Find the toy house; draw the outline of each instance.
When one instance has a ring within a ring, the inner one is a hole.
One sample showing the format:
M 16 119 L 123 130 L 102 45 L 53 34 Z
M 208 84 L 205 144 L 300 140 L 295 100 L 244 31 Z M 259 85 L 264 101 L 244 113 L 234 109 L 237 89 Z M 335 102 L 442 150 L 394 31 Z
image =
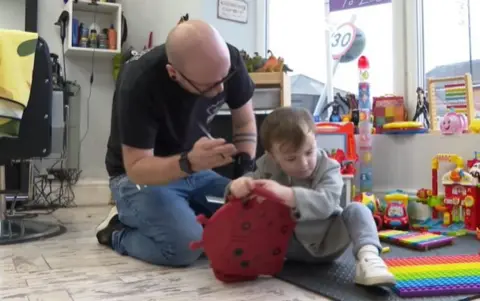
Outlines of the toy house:
M 475 231 L 480 222 L 480 202 L 478 202 L 479 198 L 479 189 L 477 186 L 478 181 L 469 173 L 460 169 L 455 169 L 446 173 L 442 178 L 442 183 L 444 186 L 445 196 L 444 194 L 443 204 L 439 210 L 443 211 L 443 225 L 447 226 L 453 223 L 463 223 L 466 230 Z

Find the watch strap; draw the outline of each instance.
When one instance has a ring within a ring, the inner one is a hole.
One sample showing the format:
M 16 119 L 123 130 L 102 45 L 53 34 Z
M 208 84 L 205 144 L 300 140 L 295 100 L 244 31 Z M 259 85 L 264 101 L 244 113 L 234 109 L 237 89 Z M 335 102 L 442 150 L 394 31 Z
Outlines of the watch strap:
M 188 174 L 190 174 L 194 173 L 190 162 L 188 156 L 188 152 L 182 152 L 180 155 L 179 166 L 180 164 L 180 169 L 184 172 Z

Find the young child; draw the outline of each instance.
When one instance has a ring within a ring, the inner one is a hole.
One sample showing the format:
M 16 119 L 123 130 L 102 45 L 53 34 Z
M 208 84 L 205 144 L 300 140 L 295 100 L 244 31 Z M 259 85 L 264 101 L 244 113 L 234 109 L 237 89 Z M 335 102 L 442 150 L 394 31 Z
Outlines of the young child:
M 324 151 L 316 148 L 315 125 L 309 112 L 303 109 L 286 107 L 275 110 L 263 121 L 260 131 L 260 138 L 266 153 L 257 162 L 257 170 L 231 182 L 227 192 L 239 198 L 248 197 L 254 187 L 260 185 L 271 191 L 284 200 L 285 204 L 292 208 L 292 212 L 297 221 L 297 225 L 287 253 L 287 259 L 316 263 L 332 261 L 342 255 L 352 242 L 356 265 L 355 283 L 368 286 L 393 286 L 395 282 L 394 276 L 389 272 L 385 263 L 380 257 L 381 248 L 375 223 L 371 213 L 365 206 L 359 203 L 351 203 L 343 210 L 339 205 L 342 189 L 344 185 L 339 164 L 334 160 L 330 159 Z

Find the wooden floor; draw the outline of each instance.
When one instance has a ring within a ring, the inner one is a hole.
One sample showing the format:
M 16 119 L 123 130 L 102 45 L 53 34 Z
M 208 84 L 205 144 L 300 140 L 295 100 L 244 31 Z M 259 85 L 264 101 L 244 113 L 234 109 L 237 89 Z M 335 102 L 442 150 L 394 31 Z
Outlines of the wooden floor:
M 111 251 L 98 245 L 94 236 L 94 229 L 108 211 L 109 207 L 88 207 L 59 210 L 51 215 L 39 218 L 60 222 L 67 227 L 68 232 L 60 236 L 41 241 L 15 245 L 0 246 L 0 301 L 131 301 L 136 300 L 155 301 L 159 300 L 178 301 L 182 300 L 263 301 L 267 300 L 286 301 L 304 301 L 327 300 L 321 297 L 302 290 L 276 279 L 262 279 L 254 282 L 232 285 L 223 285 L 213 278 L 212 274 L 206 265 L 199 265 L 185 269 L 171 269 L 152 266 L 127 257 L 122 257 Z

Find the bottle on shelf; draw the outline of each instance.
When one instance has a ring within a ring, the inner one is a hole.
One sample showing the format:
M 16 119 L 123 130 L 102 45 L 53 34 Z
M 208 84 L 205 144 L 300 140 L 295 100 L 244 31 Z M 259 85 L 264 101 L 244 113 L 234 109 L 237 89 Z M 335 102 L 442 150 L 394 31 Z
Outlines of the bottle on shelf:
M 117 33 L 115 29 L 113 24 L 112 23 L 110 27 L 108 30 L 108 49 L 112 50 L 116 50 L 117 46 Z
M 90 48 L 96 48 L 98 47 L 97 32 L 95 29 L 90 30 L 89 43 Z
M 78 46 L 80 47 L 87 48 L 89 40 L 88 41 L 89 30 L 82 22 L 79 27 L 80 37 L 79 44 Z

